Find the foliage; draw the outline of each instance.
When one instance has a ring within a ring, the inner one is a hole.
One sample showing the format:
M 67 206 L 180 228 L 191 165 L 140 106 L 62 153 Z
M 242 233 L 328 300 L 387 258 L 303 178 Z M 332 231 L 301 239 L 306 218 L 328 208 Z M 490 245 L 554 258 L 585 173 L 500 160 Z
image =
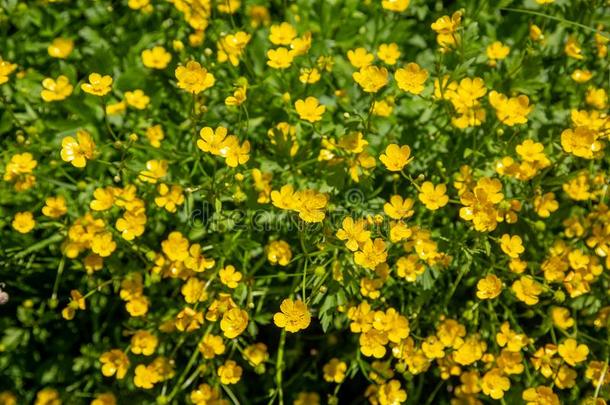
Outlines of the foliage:
M 413 0 L 206 0 L 36 1 L 0 0 L 0 172 L 0 315 L 0 404 L 231 403 L 355 403 L 392 404 L 573 403 L 604 404 L 610 395 L 610 258 L 610 212 L 607 207 L 610 63 L 608 55 L 610 3 L 603 0 L 467 0 L 458 2 Z

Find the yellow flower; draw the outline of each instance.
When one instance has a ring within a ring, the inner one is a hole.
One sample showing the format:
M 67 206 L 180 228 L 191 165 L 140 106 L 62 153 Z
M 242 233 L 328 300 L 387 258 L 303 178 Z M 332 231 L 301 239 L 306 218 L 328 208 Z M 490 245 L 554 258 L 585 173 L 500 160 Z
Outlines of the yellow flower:
M 297 194 L 296 194 L 292 185 L 288 184 L 281 187 L 279 191 L 275 190 L 271 191 L 270 195 L 273 205 L 281 209 L 288 210 L 297 210 L 298 206 Z
M 403 68 L 397 69 L 394 76 L 398 86 L 402 90 L 414 94 L 420 94 L 423 92 L 425 83 L 428 78 L 428 72 L 415 63 L 409 63 Z
M 72 94 L 73 88 L 66 76 L 60 75 L 55 81 L 51 78 L 45 78 L 42 83 L 43 89 L 41 92 L 41 98 L 46 102 L 59 101 L 65 99 Z
M 148 140 L 153 147 L 158 148 L 161 146 L 161 141 L 164 139 L 165 135 L 163 129 L 160 124 L 159 126 L 158 124 L 147 128 L 146 133 Z
M 540 217 L 545 218 L 549 217 L 551 213 L 555 211 L 559 208 L 559 203 L 556 201 L 554 192 L 550 192 L 540 196 L 536 196 L 534 200 L 534 208 L 536 212 Z
M 589 353 L 589 349 L 587 345 L 583 344 L 579 344 L 574 338 L 569 338 L 564 341 L 558 345 L 558 353 L 567 364 L 574 366 L 579 363 L 585 361 Z
M 24 234 L 29 233 L 34 227 L 36 223 L 31 212 L 26 211 L 24 212 L 20 212 L 16 213 L 11 224 L 14 229 L 18 232 Z
M 365 229 L 366 221 L 362 220 L 353 221 L 355 220 L 350 217 L 345 217 L 342 222 L 342 228 L 337 231 L 336 236 L 341 240 L 345 240 L 347 248 L 352 251 L 357 251 L 361 245 L 363 245 L 366 241 L 370 239 L 370 232 Z
M 61 405 L 62 403 L 59 392 L 52 388 L 45 388 L 37 392 L 36 399 L 33 405 Z
M 64 197 L 59 196 L 57 197 L 49 197 L 45 199 L 45 205 L 42 209 L 42 213 L 46 216 L 52 218 L 58 218 L 66 214 L 67 210 L 66 202 Z
M 483 97 L 487 92 L 484 80 L 478 77 L 472 78 L 466 77 L 460 81 L 455 91 L 449 91 L 450 100 L 458 112 L 463 113 L 473 110 L 479 105 L 479 99 Z
M 144 231 L 147 218 L 143 209 L 132 211 L 126 211 L 121 218 L 116 221 L 116 226 L 117 230 L 121 232 L 121 236 L 126 240 L 131 240 L 142 235 Z
M 70 136 L 63 138 L 62 143 L 61 157 L 63 161 L 70 162 L 74 167 L 85 168 L 87 160 L 93 159 L 96 151 L 96 146 L 90 134 L 83 130 L 78 130 L 76 135 L 77 140 Z
M 333 358 L 323 366 L 323 377 L 325 381 L 332 383 L 341 383 L 345 379 L 345 375 L 347 368 L 347 364 L 337 358 Z
M 237 12 L 241 5 L 241 0 L 225 0 L 223 1 L 218 3 L 217 7 L 220 12 L 230 14 Z
M 531 24 L 530 27 L 529 34 L 530 38 L 532 41 L 544 43 L 545 42 L 545 38 L 542 29 L 538 26 L 534 24 Z
M 314 392 L 299 392 L 297 396 L 292 405 L 320 405 L 320 395 Z
M 384 211 L 390 218 L 398 220 L 411 217 L 414 213 L 413 207 L 414 203 L 413 199 L 407 198 L 403 199 L 400 195 L 392 195 L 389 202 L 384 204 Z
M 271 19 L 270 17 L 268 8 L 262 5 L 251 5 L 248 10 L 249 15 L 251 19 L 250 25 L 254 28 L 257 28 L 262 25 L 266 26 L 270 24 Z
M 242 31 L 240 31 L 233 34 L 224 35 L 217 43 L 218 53 L 218 61 L 222 63 L 228 61 L 234 66 L 238 66 L 243 51 L 251 39 L 251 35 Z
M 245 348 L 243 353 L 244 357 L 249 363 L 255 367 L 264 362 L 268 360 L 269 356 L 268 352 L 267 347 L 264 343 L 256 343 L 251 345 L 250 345 Z
M 58 58 L 63 59 L 67 58 L 73 50 L 74 44 L 73 40 L 66 38 L 55 38 L 49 46 L 47 50 L 49 55 L 54 58 Z
M 550 311 L 551 318 L 555 326 L 561 329 L 568 329 L 574 325 L 575 323 L 574 319 L 571 317 L 570 310 L 567 308 L 561 307 L 557 307 L 553 306 Z
M 558 396 L 553 392 L 552 388 L 544 386 L 540 386 L 529 388 L 523 391 L 522 395 L 522 399 L 526 401 L 526 405 L 560 405 L 560 401 Z M 540 4 L 543 1 L 549 2 L 549 0 L 537 0 Z
M 396 43 L 384 44 L 386 43 L 380 45 L 377 52 L 377 56 L 385 63 L 389 65 L 394 65 L 400 57 L 401 53 L 397 44 Z
M 220 401 L 220 387 L 213 388 L 209 385 L 204 383 L 199 385 L 195 390 L 190 393 L 190 399 L 194 405 L 206 405 L 213 404 Z
M 205 282 L 194 277 L 189 277 L 187 281 L 183 285 L 181 289 L 181 293 L 184 297 L 185 301 L 190 304 L 194 304 L 201 301 L 205 301 L 207 298 L 207 293 L 205 289 Z
M 225 100 L 225 105 L 230 106 L 238 106 L 242 104 L 247 98 L 247 91 L 246 86 L 242 86 L 244 87 L 239 87 L 234 91 L 232 96 L 227 97 Z
M 593 75 L 592 71 L 587 70 L 575 69 L 572 73 L 570 77 L 576 82 L 580 84 L 585 83 L 591 79 Z
M 564 51 L 568 57 L 579 60 L 585 59 L 582 53 L 582 49 L 576 38 L 574 36 L 570 35 L 567 40 L 564 49 Z
M 133 91 L 127 91 L 124 95 L 126 101 L 128 105 L 140 110 L 145 109 L 148 105 L 150 101 L 150 97 L 148 97 L 141 89 L 137 89 Z
M 476 294 L 479 299 L 491 299 L 495 298 L 501 294 L 502 288 L 502 281 L 496 276 L 491 274 L 483 278 L 478 281 L 477 286 L 477 292 Z
M 220 150 L 220 156 L 225 157 L 225 163 L 230 167 L 236 167 L 241 164 L 245 164 L 249 159 L 250 146 L 250 142 L 246 140 L 240 145 L 237 137 L 233 135 L 229 135 L 224 141 L 223 146 Z
M 105 110 L 107 115 L 116 115 L 121 114 L 126 111 L 127 107 L 127 103 L 124 101 L 119 101 L 121 102 L 107 104 Z
M 295 28 L 290 24 L 286 22 L 282 22 L 281 24 L 277 25 L 272 25 L 270 28 L 269 40 L 276 45 L 289 45 L 292 41 L 297 35 Z
M 388 72 L 386 68 L 381 68 L 371 65 L 367 65 L 369 66 L 362 67 L 358 72 L 354 72 L 352 76 L 353 78 L 363 89 L 366 92 L 374 93 L 378 91 L 387 84 L 388 80 Z
M 96 234 L 91 241 L 91 250 L 95 253 L 102 257 L 109 257 L 116 248 L 116 244 L 113 240 L 111 232 L 101 232 Z
M 460 38 L 456 32 L 461 24 L 462 12 L 460 11 L 455 11 L 451 17 L 447 15 L 441 17 L 431 24 L 431 29 L 437 33 L 437 43 L 441 46 L 441 51 L 446 52 L 451 48 L 457 44 Z
M 409 282 L 415 282 L 418 276 L 424 273 L 426 268 L 423 263 L 419 262 L 419 258 L 416 254 L 412 254 L 407 256 L 403 256 L 398 259 L 396 263 L 396 271 L 398 276 L 404 279 Z
M 276 49 L 272 49 L 268 50 L 267 55 L 268 58 L 267 65 L 275 69 L 285 69 L 290 67 L 294 58 L 294 52 L 284 47 L 280 47 Z
M 95 398 L 91 401 L 90 405 L 117 405 L 116 397 L 112 393 L 109 392 L 105 393 L 97 394 Z
M 409 5 L 410 1 L 411 0 L 382 0 L 382 7 L 387 10 L 389 10 L 395 12 L 401 12 L 406 10 Z
M 194 61 L 190 61 L 184 66 L 178 66 L 175 70 L 175 75 L 178 81 L 178 87 L 190 93 L 197 94 L 211 87 L 215 84 L 215 79 L 214 75 L 208 72 L 207 69 L 201 67 L 200 63 Z
M 282 240 L 277 240 L 269 243 L 266 247 L 267 254 L 267 258 L 271 264 L 278 264 L 281 266 L 287 266 L 290 262 L 292 258 L 292 254 L 290 246 L 288 243 Z
M 604 88 L 598 88 L 590 87 L 587 91 L 585 100 L 587 104 L 597 109 L 602 110 L 606 108 L 608 104 L 608 96 Z
M 386 348 L 384 347 L 388 342 L 388 338 L 386 333 L 375 329 L 371 329 L 367 331 L 362 333 L 359 338 L 360 349 L 363 354 L 368 357 L 382 358 L 386 352 Z
M 384 117 L 389 117 L 392 113 L 394 106 L 393 98 L 389 98 L 387 99 L 378 101 L 374 101 L 372 113 L 377 116 Z
M 9 78 L 8 77 L 17 67 L 17 65 L 4 60 L 0 57 L 0 85 L 4 84 L 4 83 L 8 82 Z
M 220 379 L 221 383 L 226 385 L 230 384 L 234 384 L 238 382 L 241 378 L 243 370 L 234 360 L 228 360 L 218 368 L 217 373 Z
M 107 75 L 103 76 L 97 73 L 91 73 L 88 78 L 89 83 L 81 83 L 81 89 L 87 93 L 98 96 L 103 96 L 107 94 L 111 91 L 112 87 L 113 80 L 111 76 Z
M 510 379 L 503 375 L 501 370 L 497 368 L 493 368 L 484 375 L 482 379 L 481 386 L 482 389 L 485 394 L 496 400 L 504 397 L 504 393 L 510 388 Z
M 599 134 L 595 131 L 587 127 L 579 126 L 574 129 L 566 129 L 561 134 L 561 144 L 564 151 L 578 157 L 581 157 L 587 159 L 592 159 L 598 156 L 604 145 L 599 140 Z
M 529 97 L 522 95 L 516 97 L 508 98 L 504 95 L 495 91 L 491 91 L 489 95 L 490 104 L 493 106 L 496 111 L 497 118 L 503 123 L 509 126 L 513 126 L 519 124 L 523 124 L 528 121 L 527 117 L 533 109 L 533 106 L 529 104 Z
M 520 144 L 515 147 L 516 151 L 519 155 L 524 161 L 529 162 L 536 163 L 542 167 L 546 167 L 550 164 L 544 152 L 544 145 L 541 143 L 532 141 L 531 139 L 526 139 Z
M 353 66 L 358 69 L 368 66 L 372 63 L 374 59 L 374 54 L 370 53 L 364 48 L 359 48 L 347 51 L 347 55 L 348 59 Z
M 422 343 L 422 350 L 425 356 L 429 359 L 440 359 L 445 357 L 444 346 L 441 340 L 437 337 L 433 335 L 426 338 Z
M 171 185 L 171 188 L 165 184 L 161 183 L 158 188 L 158 196 L 154 200 L 156 205 L 163 208 L 172 213 L 176 212 L 177 206 L 182 205 L 185 199 L 183 192 L 182 187 L 175 185 Z
M 395 343 L 399 343 L 406 338 L 407 338 L 410 331 L 408 320 L 393 308 L 390 308 L 386 311 L 375 311 L 373 319 L 373 328 L 386 334 L 389 341 Z
M 242 278 L 242 273 L 236 271 L 234 266 L 228 265 L 219 271 L 219 275 L 221 283 L 232 289 L 237 287 Z
M 161 381 L 161 377 L 154 368 L 150 365 L 146 366 L 141 364 L 135 368 L 134 383 L 135 386 L 140 388 L 147 389 L 151 389 L 157 382 Z
M 129 300 L 126 304 L 125 307 L 130 316 L 135 317 L 140 317 L 146 315 L 148 311 L 149 307 L 149 302 L 148 298 L 142 295 L 138 295 Z M 98 254 L 102 255 L 101 253 Z
M 240 335 L 244 332 L 248 324 L 249 318 L 247 312 L 239 308 L 232 308 L 224 313 L 220 323 L 220 327 L 223 332 L 224 336 L 229 339 L 235 338 Z
M 206 334 L 203 338 L 199 343 L 198 348 L 201 353 L 205 359 L 211 359 L 218 355 L 225 353 L 225 346 L 222 337 L 210 334 Z
M 304 84 L 312 84 L 316 83 L 320 80 L 321 76 L 319 70 L 316 68 L 301 68 L 300 70 L 299 81 Z
M 292 299 L 284 299 L 281 304 L 280 307 L 281 312 L 276 313 L 273 318 L 275 325 L 289 332 L 298 332 L 299 330 L 306 329 L 310 324 L 311 320 L 311 316 L 308 308 L 304 302 L 300 300 L 293 301 Z
M 522 243 L 522 239 L 517 235 L 503 234 L 500 240 L 500 246 L 503 252 L 512 258 L 518 258 L 525 250 Z
M 499 41 L 495 41 L 486 48 L 486 53 L 491 65 L 495 66 L 497 60 L 501 60 L 506 58 L 510 52 L 510 48 Z
M 374 270 L 378 265 L 385 262 L 387 258 L 387 254 L 385 242 L 380 238 L 376 238 L 374 241 L 370 239 L 365 242 L 360 251 L 356 252 L 354 255 L 354 259 L 355 263 L 364 267 L 370 270 Z
M 150 160 L 146 162 L 146 170 L 142 170 L 138 177 L 140 181 L 148 182 L 153 184 L 157 183 L 157 180 L 161 178 L 166 176 L 168 168 L 168 162 L 165 160 Z
M 115 194 L 119 192 L 113 187 L 106 187 L 104 188 L 98 188 L 93 192 L 94 200 L 92 200 L 90 204 L 90 208 L 95 211 L 103 211 L 107 210 L 111 208 L 115 202 Z
M 134 10 L 141 10 L 146 11 L 150 6 L 150 0 L 128 0 L 128 7 Z
M 67 320 L 71 320 L 74 318 L 76 310 L 82 310 L 86 309 L 86 304 L 85 299 L 82 295 L 78 290 L 71 290 L 70 294 L 71 296 L 70 301 L 67 307 L 62 310 L 62 317 Z
M 126 354 L 122 351 L 118 349 L 114 349 L 109 351 L 102 354 L 99 359 L 102 364 L 102 369 L 101 367 L 102 374 L 106 377 L 110 377 L 116 375 L 116 379 L 123 379 L 125 376 L 129 367 L 129 360 Z
M 173 56 L 168 52 L 161 46 L 156 46 L 151 49 L 147 49 L 141 52 L 141 58 L 144 66 L 148 68 L 155 69 L 165 69 L 171 60 Z
M 185 307 L 184 309 L 179 312 L 176 316 L 175 324 L 176 328 L 180 331 L 192 332 L 193 331 L 198 330 L 203 323 L 203 313 L 194 309 L 189 307 Z
M 459 341 L 463 342 L 457 349 L 454 353 L 454 360 L 459 364 L 465 366 L 472 364 L 481 359 L 488 345 L 483 341 L 481 341 L 478 335 L 472 335 L 462 341 L 460 338 Z
M 221 155 L 221 151 L 226 145 L 226 140 L 228 132 L 227 128 L 220 126 L 215 129 L 215 130 L 210 127 L 205 127 L 200 130 L 200 138 L 202 139 L 197 140 L 197 145 L 200 150 L 219 156 Z
M 411 151 L 410 146 L 406 145 L 401 146 L 396 144 L 389 144 L 385 150 L 385 154 L 381 154 L 379 158 L 389 171 L 400 171 L 413 159 L 410 157 Z
M 308 121 L 311 123 L 313 123 L 321 120 L 322 116 L 326 110 L 325 106 L 320 104 L 317 98 L 309 96 L 304 100 L 300 99 L 295 102 L 295 107 L 296 111 L 301 119 Z
M 326 216 L 324 211 L 328 203 L 328 197 L 326 194 L 320 193 L 314 190 L 307 189 L 307 190 L 296 192 L 295 197 L 297 202 L 295 209 L 299 214 L 299 217 L 306 222 L 322 222 Z
M 436 210 L 445 206 L 448 202 L 449 198 L 446 194 L 447 188 L 445 184 L 440 184 L 435 186 L 433 183 L 426 181 L 421 185 L 420 192 L 418 195 L 419 200 L 425 205 L 427 209 L 432 210 Z
M 380 384 L 377 394 L 377 398 L 380 405 L 397 405 L 403 403 L 407 400 L 407 392 L 401 388 L 400 380 L 393 379 L 381 385 Z M 395 2 L 404 4 L 408 0 L 386 0 L 386 2 L 394 1 Z
M 539 300 L 538 296 L 542 293 L 543 290 L 541 285 L 537 282 L 530 276 L 522 276 L 520 279 L 515 281 L 512 285 L 512 290 L 515 294 L 518 299 L 523 302 L 527 305 L 535 305 Z
M 11 181 L 18 177 L 22 175 L 31 173 L 37 165 L 37 161 L 34 159 L 32 154 L 28 152 L 24 152 L 26 153 L 16 154 L 12 156 L 9 162 L 6 166 L 5 171 L 3 178 L 7 181 Z
M 131 339 L 131 352 L 135 354 L 141 354 L 145 356 L 149 356 L 154 353 L 158 344 L 158 340 L 156 336 L 145 330 L 140 330 L 133 335 Z

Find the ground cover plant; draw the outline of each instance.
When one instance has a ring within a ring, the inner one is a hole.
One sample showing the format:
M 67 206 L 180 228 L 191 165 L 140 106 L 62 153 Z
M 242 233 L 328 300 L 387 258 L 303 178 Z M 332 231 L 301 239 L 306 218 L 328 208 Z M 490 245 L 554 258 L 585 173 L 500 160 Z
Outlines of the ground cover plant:
M 603 0 L 282 0 L 0 1 L 0 404 L 299 404 L 605 404 L 610 395 L 610 211 L 608 207 L 608 157 L 610 69 L 610 2 Z

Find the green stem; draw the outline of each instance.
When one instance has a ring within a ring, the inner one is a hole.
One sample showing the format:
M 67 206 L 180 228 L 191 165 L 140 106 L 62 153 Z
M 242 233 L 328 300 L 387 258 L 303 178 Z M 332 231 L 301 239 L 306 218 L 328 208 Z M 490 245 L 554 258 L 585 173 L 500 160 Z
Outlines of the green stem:
M 282 328 L 278 350 L 276 364 L 276 373 L 275 377 L 277 394 L 278 394 L 278 404 L 283 405 L 283 393 L 282 382 L 283 360 L 284 352 L 286 337 L 286 330 Z
M 543 17 L 569 25 L 575 26 L 583 29 L 597 33 L 606 39 L 610 39 L 610 36 L 602 31 L 586 25 L 576 22 L 568 20 L 532 10 L 524 9 L 510 8 L 504 7 L 499 10 L 505 11 L 527 14 Z

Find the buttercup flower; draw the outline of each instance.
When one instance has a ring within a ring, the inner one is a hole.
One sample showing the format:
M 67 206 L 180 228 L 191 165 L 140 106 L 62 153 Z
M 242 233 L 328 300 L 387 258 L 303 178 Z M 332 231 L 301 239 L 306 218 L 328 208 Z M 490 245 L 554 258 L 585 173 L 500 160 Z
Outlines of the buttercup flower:
M 141 56 L 142 62 L 145 67 L 153 69 L 165 69 L 168 65 L 172 58 L 172 55 L 168 52 L 162 46 L 156 46 L 151 49 L 147 49 L 141 52 Z
M 43 89 L 41 92 L 41 97 L 44 101 L 48 102 L 64 100 L 65 99 L 72 94 L 73 88 L 66 76 L 61 75 L 55 80 L 48 78 L 44 79 L 42 83 Z
M 289 332 L 297 332 L 308 327 L 311 321 L 311 316 L 309 310 L 305 304 L 300 300 L 293 301 L 292 299 L 284 299 L 281 304 L 280 307 L 281 312 L 276 313 L 273 318 L 275 325 Z
M 213 74 L 209 73 L 206 69 L 201 66 L 199 62 L 194 61 L 190 61 L 184 66 L 178 66 L 175 71 L 175 75 L 178 81 L 178 87 L 186 91 L 194 94 L 198 94 L 213 86 L 215 83 L 215 78 Z
M 379 158 L 389 171 L 401 171 L 412 159 L 410 156 L 411 152 L 410 148 L 407 144 L 402 146 L 395 144 L 391 144 L 386 147 L 384 155 L 383 153 Z
M 304 100 L 299 99 L 295 103 L 295 107 L 296 111 L 300 118 L 309 122 L 313 123 L 321 120 L 322 116 L 326 110 L 325 106 L 320 104 L 318 100 L 314 97 L 308 97 Z
M 97 73 L 91 73 L 88 77 L 89 83 L 81 83 L 81 89 L 85 92 L 94 95 L 99 96 L 103 96 L 107 94 L 111 91 L 112 87 L 113 80 L 111 76 L 107 75 L 103 76 Z

